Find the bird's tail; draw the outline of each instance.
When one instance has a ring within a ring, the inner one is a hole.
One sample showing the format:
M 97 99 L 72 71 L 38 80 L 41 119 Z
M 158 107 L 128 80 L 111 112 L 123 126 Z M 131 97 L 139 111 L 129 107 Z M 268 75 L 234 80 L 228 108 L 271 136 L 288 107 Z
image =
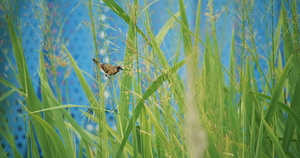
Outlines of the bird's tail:
M 97 60 L 92 58 L 93 62 L 96 64 L 101 63 Z

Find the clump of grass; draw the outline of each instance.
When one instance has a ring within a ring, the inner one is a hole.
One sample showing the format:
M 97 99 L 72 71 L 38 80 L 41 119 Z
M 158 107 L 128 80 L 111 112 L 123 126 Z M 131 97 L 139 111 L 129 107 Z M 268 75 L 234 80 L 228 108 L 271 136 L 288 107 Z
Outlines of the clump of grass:
M 82 113 L 99 124 L 98 133 L 93 134 L 80 127 L 65 108 L 79 107 L 81 105 L 62 105 L 58 90 L 56 98 L 49 85 L 44 60 L 44 54 L 40 51 L 40 60 L 39 75 L 41 80 L 42 102 L 38 100 L 31 82 L 20 42 L 22 36 L 17 36 L 13 22 L 6 9 L 8 1 L 1 0 L 4 9 L 17 64 L 22 92 L 4 79 L 0 79 L 2 83 L 23 94 L 26 104 L 23 108 L 27 111 L 28 123 L 28 140 L 32 144 L 27 152 L 38 157 L 36 141 L 39 141 L 44 157 L 67 156 L 75 157 L 77 149 L 80 156 L 95 157 L 217 157 L 286 157 L 299 155 L 299 109 L 297 105 L 300 96 L 299 23 L 297 17 L 297 4 L 295 0 L 281 4 L 280 14 L 276 28 L 266 28 L 267 35 L 271 32 L 271 46 L 268 38 L 263 42 L 268 44 L 268 61 L 269 68 L 266 73 L 260 66 L 258 49 L 260 45 L 255 34 L 251 11 L 254 7 L 252 2 L 243 0 L 240 6 L 241 31 L 232 29 L 230 65 L 228 70 L 222 63 L 219 37 L 217 36 L 219 31 L 216 26 L 217 16 L 213 9 L 213 0 L 207 4 L 210 28 L 207 28 L 205 42 L 200 38 L 199 34 L 201 6 L 202 2 L 198 2 L 195 32 L 190 29 L 183 0 L 179 0 L 179 12 L 175 14 L 169 11 L 170 18 L 157 35 L 153 35 L 149 6 L 153 4 L 146 1 L 143 11 L 145 22 L 140 27 L 136 24 L 142 14 L 138 8 L 142 8 L 136 0 L 132 3 L 126 2 L 126 10 L 113 0 L 102 0 L 109 8 L 125 21 L 128 27 L 124 60 L 124 70 L 121 78 L 117 80 L 121 93 L 116 93 L 117 86 L 113 83 L 114 95 L 116 107 L 116 131 L 109 127 L 105 117 L 105 104 L 104 95 L 105 85 L 100 78 L 100 71 L 95 74 L 100 96 L 94 94 L 73 57 L 67 48 L 67 43 L 61 42 L 59 47 L 68 60 L 66 64 L 73 68 L 95 115 L 84 112 Z M 173 65 L 169 63 L 160 46 L 168 32 L 175 24 L 180 26 L 180 32 Z M 96 35 L 98 23 L 94 19 L 101 14 L 101 5 L 96 5 L 90 1 L 86 1 L 90 19 L 90 26 L 95 48 L 95 57 L 98 58 L 98 48 Z M 0 131 L 14 150 L 15 146 L 7 127 Z M 177 71 L 186 65 L 186 85 Z M 268 14 L 268 9 L 273 7 L 274 3 L 270 1 L 270 7 L 264 7 L 264 14 Z M 81 137 L 79 147 L 72 140 L 76 137 Z M 261 81 L 256 83 L 255 72 L 260 75 Z M 283 59 L 281 57 L 279 45 L 283 45 Z M 287 8 L 292 14 L 292 18 L 288 21 Z M 241 33 L 239 46 L 236 39 L 237 34 Z M 226 79 L 224 73 L 228 75 L 229 84 L 224 83 Z M 179 62 L 179 54 L 184 54 L 184 58 Z M 19 155 L 18 151 L 13 150 L 14 156 Z M 50 38 L 51 35 L 43 34 L 44 38 Z M 199 45 L 204 45 L 204 50 L 199 49 Z M 281 64 L 281 60 L 285 60 L 285 66 Z M 138 43 L 145 44 L 141 49 Z M 146 78 L 148 82 L 140 82 Z M 262 87 L 262 91 L 258 91 L 258 87 Z M 40 116 L 42 111 L 46 117 Z M 34 132 L 38 136 L 35 141 Z M 146 71 L 141 71 L 145 65 Z M 60 61 L 53 58 L 53 62 Z M 55 67 L 51 70 L 56 73 Z M 55 120 L 49 119 L 55 116 Z M 50 53 L 53 48 L 49 47 Z M 130 105 L 133 110 L 129 111 Z

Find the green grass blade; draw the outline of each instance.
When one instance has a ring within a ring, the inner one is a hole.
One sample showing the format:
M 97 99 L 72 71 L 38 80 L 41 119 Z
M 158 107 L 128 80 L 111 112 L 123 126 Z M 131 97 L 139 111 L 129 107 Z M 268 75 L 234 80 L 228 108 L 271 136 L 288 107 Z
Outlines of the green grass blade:
M 275 150 L 278 155 L 278 157 L 284 158 L 285 156 L 284 152 L 279 142 L 279 141 L 275 135 L 273 131 L 269 126 L 265 120 L 263 120 L 264 127 L 265 127 L 273 143 Z
M 113 11 L 120 17 L 128 24 L 132 23 L 133 22 L 131 17 L 113 0 L 103 0 L 104 3 Z M 149 42 L 148 39 L 142 31 L 135 25 L 136 30 L 143 38 L 144 40 L 145 38 L 146 42 Z
M 297 4 L 296 0 L 293 0 L 292 3 L 292 7 L 290 9 L 292 13 L 293 21 L 292 20 L 293 28 L 292 32 L 293 34 L 293 40 L 295 41 L 294 44 L 294 50 L 299 53 L 300 47 L 300 40 L 299 38 L 300 36 L 299 23 L 298 19 L 296 15 L 299 15 L 299 13 L 297 13 L 297 6 L 299 6 L 299 1 L 298 4 Z M 300 64 L 300 60 L 298 63 L 298 65 Z M 298 61 L 300 59 L 299 57 Z M 299 66 L 298 68 L 299 71 Z
M 252 114 L 254 106 L 253 103 L 253 97 L 251 91 L 251 79 L 250 72 L 249 59 L 249 55 L 246 60 L 246 69 L 244 81 L 244 88 L 243 96 L 244 101 L 242 101 L 242 109 L 246 110 L 241 112 L 243 116 L 245 111 L 245 118 L 246 136 L 246 145 L 249 146 L 250 144 L 251 130 Z
M 146 25 L 146 22 L 145 24 L 146 30 L 150 38 L 152 45 L 153 48 L 163 69 L 168 69 L 169 67 L 168 61 L 167 60 L 164 55 L 162 51 L 159 47 L 159 45 L 157 41 L 156 41 L 154 36 L 149 27 L 149 26 Z
M 173 13 L 168 10 L 167 10 L 169 13 L 175 20 L 181 24 L 181 26 L 183 26 L 186 31 L 196 39 L 194 40 L 197 40 L 203 44 L 201 45 L 204 45 L 206 47 L 205 41 L 204 43 L 201 38 L 197 35 L 192 32 L 189 28 L 188 26 L 187 26 L 181 21 L 177 18 L 176 17 Z
M 256 115 L 255 110 L 255 104 L 251 107 L 253 108 L 252 111 L 251 129 L 250 134 L 250 142 L 249 144 L 250 148 L 249 153 L 250 157 L 255 157 L 255 143 L 257 134 L 256 133 L 256 128 L 257 124 L 256 126 L 255 113 Z
M 40 128 L 42 128 L 45 132 L 51 139 L 51 140 L 53 143 L 56 150 L 56 152 L 58 152 L 60 156 L 64 157 L 68 157 L 69 156 L 68 153 L 69 153 L 66 149 L 62 140 L 58 134 L 53 127 L 40 117 L 35 114 L 31 114 L 32 118 L 35 119 L 38 123 Z M 54 156 L 56 154 L 55 152 Z
M 107 131 L 114 137 L 116 141 L 120 143 L 122 142 L 122 138 L 110 127 L 106 124 Z M 124 150 L 128 151 L 128 152 L 132 157 L 133 155 L 133 147 L 127 142 L 124 148 Z M 83 114 L 92 120 L 96 122 L 99 122 L 99 119 L 86 112 L 82 111 L 81 111 Z M 139 155 L 138 153 L 138 157 L 141 157 L 140 153 Z M 74 128 L 73 130 L 75 130 Z M 112 153 L 111 155 L 113 155 Z
M 181 27 L 181 29 L 183 36 L 183 44 L 185 55 L 185 56 L 189 56 L 192 52 L 192 41 L 191 36 L 188 30 L 190 30 L 189 27 L 186 13 L 185 9 L 184 2 L 183 0 L 179 0 L 179 6 L 181 21 L 181 22 L 185 25 Z
M 274 90 L 272 94 L 272 98 L 271 100 L 265 116 L 265 119 L 267 123 L 271 123 L 270 122 L 277 107 L 277 103 L 279 99 L 279 97 L 281 93 L 285 80 L 286 80 L 289 73 L 291 69 L 293 64 L 292 61 L 293 55 L 291 55 L 284 68 L 278 81 L 275 86 Z
M 298 58 L 297 58 L 299 55 L 299 50 L 296 50 L 297 47 L 298 49 L 298 44 L 294 42 L 298 41 L 299 40 L 293 41 L 293 36 L 297 36 L 297 33 L 292 35 L 291 34 L 291 27 L 288 14 L 284 4 L 282 0 L 282 8 L 281 6 L 283 17 L 282 15 L 283 22 L 282 26 L 283 36 L 283 40 L 284 46 L 283 44 L 284 54 L 284 58 L 286 63 L 293 54 L 294 56 L 292 60 L 293 60 L 294 65 L 289 76 L 288 75 L 289 82 L 290 96 L 293 96 L 293 87 L 295 87 L 296 82 L 299 71 L 300 73 L 300 67 L 299 69 L 300 63 L 300 62 Z M 298 38 L 300 37 L 296 37 L 294 38 Z
M 278 106 L 291 117 L 294 122 L 300 122 L 300 118 L 296 112 L 287 105 L 281 102 L 278 102 Z M 270 100 L 272 99 L 272 97 L 265 94 L 260 93 L 256 92 L 251 92 L 254 94 L 262 98 Z M 295 124 L 295 125 L 298 131 L 299 129 L 300 131 L 300 124 L 298 123 Z
M 72 56 L 69 52 L 64 45 L 62 47 L 63 49 L 67 54 L 69 58 L 75 72 L 84 91 L 89 102 L 92 107 L 98 107 L 97 99 L 95 97 L 92 91 L 89 87 L 89 86 L 84 77 L 82 73 L 81 74 L 81 70 L 76 63 Z
M 19 115 L 19 116 L 23 116 L 37 113 L 42 112 L 44 112 L 54 110 L 68 108 L 83 108 L 81 107 L 86 108 L 90 108 L 94 110 L 100 109 L 98 108 L 97 108 L 89 106 L 83 105 L 79 105 L 67 104 L 65 105 L 53 106 L 48 108 L 40 109 L 42 110 L 32 111 L 30 113 L 30 111 L 27 113 Z
M 13 89 L 22 95 L 26 95 L 25 94 L 22 90 L 23 89 L 19 89 L 17 88 L 12 84 L 3 78 L 0 78 L 0 83 L 2 83 L 4 85 L 9 87 Z
M 85 140 L 81 140 L 84 142 L 85 148 L 86 157 L 89 158 L 93 158 L 93 154 L 89 143 Z
M 196 21 L 195 30 L 195 34 L 199 36 L 200 31 L 200 27 L 201 11 L 201 6 L 202 0 L 199 0 L 198 3 L 197 14 Z M 198 52 L 199 50 L 199 41 L 195 40 L 194 41 L 194 52 Z M 196 61 L 197 64 L 199 62 L 197 61 Z M 198 58 L 196 59 L 198 60 Z
M 151 125 L 148 121 L 147 116 L 145 109 L 146 108 L 142 108 L 140 115 L 140 122 L 141 126 L 140 131 L 141 129 L 140 135 L 142 146 L 142 157 L 148 158 L 152 157 L 151 143 L 151 129 L 149 129 L 150 124 Z M 134 128 L 133 130 L 135 130 Z M 134 115 L 133 116 L 134 118 Z
M 151 85 L 146 91 L 141 99 L 138 103 L 136 107 L 134 112 L 135 114 L 135 118 L 131 118 L 130 122 L 124 135 L 122 142 L 118 151 L 117 156 L 118 157 L 120 156 L 123 150 L 128 138 L 130 134 L 134 124 L 138 117 L 144 105 L 144 103 L 162 84 L 168 77 L 174 73 L 181 67 L 185 64 L 186 60 L 185 58 L 184 60 L 180 62 L 174 66 L 164 73 L 159 76 Z
M 1 144 L 0 149 L 0 157 L 5 158 L 7 158 L 7 154 L 4 150 Z
M 159 124 L 158 121 L 157 121 L 149 108 L 150 107 L 145 106 L 144 109 L 145 107 L 148 116 L 153 126 L 154 130 L 159 138 L 160 138 L 162 143 L 163 143 L 166 148 L 166 149 L 170 149 L 169 145 L 168 140 L 165 133 L 162 128 Z
M 43 78 L 44 77 L 41 77 L 41 81 L 45 83 L 44 86 L 43 91 L 45 91 L 45 94 L 49 94 L 47 95 L 48 99 L 47 99 L 52 105 L 52 107 L 48 109 L 43 110 L 46 111 L 50 109 L 53 110 L 58 109 L 60 112 L 69 122 L 73 127 L 81 136 L 84 139 L 89 143 L 95 146 L 96 147 L 98 147 L 94 141 L 87 135 L 86 134 L 82 128 L 74 119 L 66 110 L 66 109 L 60 107 L 60 103 L 57 101 L 52 92 L 51 89 L 48 84 L 47 85 Z M 41 110 L 30 111 L 33 113 L 34 113 L 37 111 L 44 111 L 42 110 Z M 99 107 L 91 107 L 96 109 Z M 77 70 L 80 71 L 78 67 L 77 66 Z M 70 105 L 69 107 L 73 106 L 74 108 L 74 105 Z M 67 132 L 63 132 L 66 134 L 67 136 Z M 84 82 L 87 82 L 84 80 L 83 78 Z M 60 114 L 56 112 L 58 115 Z M 29 110 L 28 112 L 30 113 Z M 68 107 L 67 105 L 66 107 Z M 88 107 L 87 105 L 86 107 Z M 65 137 L 67 137 L 66 135 Z M 73 61 L 74 63 L 74 60 Z
M 255 156 L 256 158 L 260 158 L 261 156 L 262 149 L 263 139 L 263 130 L 264 128 L 263 123 L 263 119 L 261 119 L 260 124 L 258 135 L 258 137 L 256 147 L 256 151 Z M 261 118 L 263 118 L 262 116 Z
M 193 85 L 197 85 L 193 82 L 195 82 L 194 77 L 197 71 L 198 61 L 198 52 L 193 52 L 193 48 L 191 36 L 189 32 L 190 29 L 189 28 L 188 22 L 183 0 L 178 0 L 179 2 L 179 6 L 181 22 L 185 25 L 181 25 L 181 31 L 182 35 L 184 52 L 186 57 L 192 54 L 195 57 L 190 58 L 191 61 L 187 62 L 187 74 L 190 81 L 187 83 L 191 83 Z
M 170 67 L 167 60 L 162 51 L 159 47 L 159 45 L 157 41 L 155 40 L 154 36 L 149 27 L 145 24 L 146 30 L 149 35 L 150 39 L 151 45 L 153 49 L 156 54 L 159 61 L 164 71 L 165 70 L 166 70 L 170 68 Z M 175 77 L 172 77 L 167 80 L 172 84 L 174 84 L 175 85 L 171 87 L 174 92 L 174 95 L 177 101 L 178 101 L 179 107 L 182 110 L 184 103 L 185 105 L 185 100 L 183 92 L 183 90 L 180 85 L 184 83 L 183 82 L 180 78 L 180 80 L 175 80 Z M 179 78 L 177 72 L 173 75 L 178 77 L 177 78 L 177 79 Z M 175 18 L 177 17 L 175 16 L 174 16 Z
M 13 155 L 13 157 L 20 158 L 22 158 L 21 154 L 18 151 L 16 147 L 15 141 L 13 136 L 10 132 L 10 130 L 5 119 L 4 115 L 2 114 L 1 113 L 0 120 L 1 121 L 0 124 L 5 126 L 3 127 L 1 127 L 0 130 L 1 137 L 4 136 L 2 137 L 6 140 L 10 147 L 12 151 Z M 5 157 L 6 155 L 4 151 Z
M 176 20 L 172 17 L 164 24 L 164 25 L 160 30 L 158 34 L 157 34 L 155 38 L 157 42 L 158 45 L 160 45 L 170 29 L 174 27 L 175 25 Z M 180 12 L 179 12 L 175 14 L 175 18 L 176 17 L 178 18 L 180 14 Z
M 135 38 L 135 33 L 134 26 L 132 21 L 130 21 L 129 26 L 128 34 L 127 38 L 127 42 L 125 50 L 124 63 L 124 68 L 122 76 L 122 77 L 119 100 L 119 111 L 121 116 L 124 116 L 120 118 L 119 117 L 118 123 L 120 127 L 121 125 L 121 136 L 123 135 L 123 131 L 125 131 L 129 118 L 129 113 L 130 99 L 131 93 L 128 93 L 131 91 L 132 87 L 132 82 L 133 76 L 132 74 L 134 53 L 130 50 L 135 50 L 136 43 Z
M 29 156 L 27 157 L 30 157 L 30 153 L 31 155 L 32 153 L 32 157 L 39 157 L 39 155 L 40 155 L 37 147 L 37 143 L 35 137 L 34 132 L 31 131 L 33 131 L 33 127 L 30 119 L 28 122 L 28 125 L 32 125 L 28 127 L 30 129 L 28 130 L 29 136 L 27 138 L 27 144 L 29 148 L 27 150 L 28 153 L 27 153 Z
M 215 158 L 219 158 L 221 157 L 220 154 L 217 149 L 217 146 L 214 142 L 213 137 L 212 139 L 212 134 L 208 134 L 208 137 L 207 135 L 209 143 L 207 151 L 209 155 L 209 157 Z
M 274 44 L 274 50 L 271 55 L 272 57 L 272 58 L 276 56 L 276 54 L 278 51 L 279 46 L 281 38 L 280 39 L 281 35 L 282 24 L 283 18 L 283 12 L 281 9 L 280 15 L 278 19 L 277 28 L 275 33 Z
M 66 110 L 65 108 L 60 108 L 60 104 L 53 95 L 49 95 L 48 98 L 48 99 L 53 105 L 54 106 L 50 109 L 53 110 L 58 109 L 69 122 L 73 127 L 81 136 L 84 139 L 89 143 L 97 147 L 96 143 L 87 135 L 86 134 L 83 129 L 74 119 Z M 47 86 L 49 87 L 44 89 L 46 94 L 52 94 L 52 92 L 48 84 Z M 72 105 L 73 107 L 75 106 L 73 105 Z M 29 110 L 28 112 L 30 113 Z M 35 112 L 34 110 L 33 113 Z M 88 107 L 87 105 L 86 107 Z M 48 110 L 47 108 L 46 110 Z
M 44 84 L 48 84 L 47 76 L 44 60 L 43 52 L 40 51 L 40 78 L 43 78 L 43 81 L 45 81 L 45 82 L 41 82 L 42 86 L 41 84 L 42 103 L 42 107 L 43 109 L 45 108 L 49 108 L 51 104 L 48 103 L 48 99 L 47 95 L 51 95 L 46 93 L 45 92 L 44 88 L 46 85 Z M 53 127 L 54 127 L 54 123 L 53 116 L 52 112 L 44 112 L 44 117 L 45 121 L 46 121 Z M 45 139 L 47 139 L 46 137 Z
M 40 108 L 40 104 L 37 97 L 36 98 L 35 90 L 31 81 L 24 54 L 21 46 L 20 41 L 14 29 L 14 25 L 11 19 L 6 12 L 6 8 L 4 8 L 4 9 L 7 25 L 9 31 L 14 54 L 16 61 L 18 69 L 19 77 L 21 83 L 19 83 L 22 87 L 23 91 L 25 94 L 25 98 L 26 106 L 28 107 L 29 111 L 34 111 L 39 109 Z M 45 131 L 41 128 L 39 128 L 39 124 L 40 123 L 33 119 L 32 124 L 31 125 L 31 121 L 28 126 L 32 126 L 33 123 L 34 128 L 35 126 L 35 131 L 30 130 L 32 131 L 29 132 L 35 132 L 35 133 L 37 137 L 41 148 L 44 155 L 51 155 L 49 152 L 48 144 L 45 139 L 46 135 Z M 0 2 L 2 2 L 2 6 L 5 6 L 3 1 Z M 36 114 L 40 117 L 41 117 L 41 114 Z M 35 134 L 31 133 L 31 136 Z
M 236 96 L 237 92 L 236 88 L 237 88 L 235 85 L 236 68 L 235 47 L 235 30 L 233 30 L 232 33 L 231 47 L 230 62 L 230 68 L 229 72 L 231 76 L 230 80 L 229 81 L 228 104 L 229 103 L 228 113 L 229 121 L 229 128 L 236 134 L 230 138 L 238 142 L 238 134 L 237 134 L 239 130 L 237 113 Z M 237 155 L 238 151 L 238 149 L 237 145 L 233 144 L 233 154 L 236 155 Z
M 4 93 L 0 96 L 0 102 L 4 100 L 6 98 L 12 94 L 17 90 L 14 89 L 12 89 Z
M 253 52 L 251 49 L 250 51 L 250 48 L 247 43 L 246 41 L 245 43 L 251 54 L 251 55 L 255 62 L 260 75 L 261 76 L 263 77 L 266 83 L 265 85 L 266 85 L 270 92 L 271 90 L 271 86 L 270 88 L 269 79 L 268 81 L 264 73 L 261 68 L 260 64 L 259 63 L 257 48 L 255 42 L 255 40 L 253 30 L 253 26 L 250 21 L 250 17 L 248 13 L 248 7 L 245 7 L 247 21 L 249 26 L 251 38 Z M 264 86 L 263 81 L 262 79 L 261 81 L 261 85 Z
M 295 122 L 289 114 L 287 118 L 286 125 L 283 139 L 282 146 L 282 147 L 285 153 L 287 153 L 288 150 L 291 142 L 295 127 L 295 125 L 299 124 L 299 122 Z M 300 112 L 300 105 L 299 107 L 300 99 L 300 75 L 299 73 L 298 77 L 294 91 L 293 98 L 291 99 L 291 103 L 290 108 L 295 111 L 296 114 L 299 114 Z M 299 131 L 299 130 L 300 129 L 296 130 Z

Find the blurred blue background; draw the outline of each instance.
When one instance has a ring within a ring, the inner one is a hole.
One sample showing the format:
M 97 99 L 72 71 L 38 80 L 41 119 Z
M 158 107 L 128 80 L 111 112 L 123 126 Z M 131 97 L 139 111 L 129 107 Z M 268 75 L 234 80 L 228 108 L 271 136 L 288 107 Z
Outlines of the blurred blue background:
M 94 41 L 91 29 L 89 25 L 91 21 L 88 11 L 87 1 L 60 0 L 62 1 L 47 0 L 42 3 L 39 1 L 28 1 L 18 0 L 14 3 L 19 7 L 14 10 L 15 15 L 19 18 L 21 29 L 19 32 L 21 34 L 23 47 L 26 60 L 32 82 L 36 90 L 37 95 L 41 98 L 38 73 L 39 63 L 39 50 L 48 53 L 43 46 L 43 37 L 40 27 L 44 28 L 43 23 L 46 16 L 52 17 L 50 20 L 51 26 L 47 33 L 52 38 L 54 50 L 57 57 L 63 60 L 66 58 L 60 51 L 61 42 L 66 43 L 69 51 L 77 63 L 79 67 L 87 73 L 95 77 L 96 67 L 91 59 L 95 54 Z M 100 17 L 97 5 L 93 5 L 94 17 L 95 23 L 103 22 L 105 27 L 96 29 L 97 44 L 100 60 L 103 62 L 122 65 L 125 47 L 126 32 L 128 28 L 126 23 L 121 19 L 101 1 L 94 1 L 95 4 L 103 5 Z M 218 42 L 224 66 L 228 68 L 229 64 L 230 46 L 231 36 L 234 28 L 236 31 L 236 45 L 240 45 L 241 22 L 239 1 L 223 0 L 217 0 L 212 3 L 215 12 Z M 24 121 L 24 117 L 18 117 L 19 114 L 23 113 L 21 106 L 24 102 L 19 94 L 16 92 L 0 102 L 0 113 L 5 115 L 5 118 L 14 136 L 18 151 L 25 157 L 27 149 L 26 137 Z M 75 73 L 70 67 L 66 67 L 58 66 L 57 73 L 57 82 L 62 99 L 63 104 L 88 105 L 88 101 L 83 91 Z M 253 29 L 258 40 L 257 43 L 259 54 L 264 57 L 267 57 L 267 47 L 266 38 L 268 35 L 271 43 L 270 30 L 267 35 L 266 29 L 271 26 L 266 26 L 265 20 L 271 25 L 271 0 L 260 1 L 256 0 L 249 11 L 253 18 Z M 19 87 L 18 82 L 12 67 L 16 68 L 16 64 L 10 39 L 8 30 L 6 26 L 3 8 L 0 8 L 0 68 L 0 77 Z M 151 18 L 154 35 L 156 35 L 165 23 L 172 16 L 168 13 L 167 9 L 174 13 L 178 13 L 178 1 L 170 0 L 160 0 L 155 2 L 150 6 Z M 165 54 L 167 59 L 171 59 L 176 50 L 176 45 L 180 29 L 178 22 L 175 27 L 169 31 L 161 47 Z M 87 111 L 87 108 L 71 108 L 70 111 L 76 121 L 90 131 L 94 131 L 98 128 L 96 124 L 84 117 L 79 110 Z M 200 36 L 204 42 L 206 29 L 211 33 L 208 12 L 208 0 L 202 0 Z M 198 1 L 196 0 L 186 0 L 185 2 L 189 25 L 195 31 L 195 23 Z M 105 95 L 107 103 L 105 107 L 109 110 L 113 110 L 113 102 L 109 100 L 111 92 L 109 84 L 107 84 Z M 274 27 L 276 25 L 279 14 L 280 2 L 275 1 L 274 6 Z M 6 152 L 10 152 L 11 150 L 5 139 L 1 137 L 0 143 Z M 52 72 L 48 71 L 48 78 L 52 85 L 53 90 L 55 93 L 55 83 Z M 111 127 L 114 127 L 114 117 L 112 113 L 107 113 L 107 119 Z M 96 84 L 90 77 L 85 76 L 91 88 L 96 92 Z M 39 14 L 39 18 L 35 12 L 43 13 L 43 5 L 48 6 L 50 15 Z M 263 71 L 267 72 L 268 67 L 262 57 L 260 63 Z M 11 89 L 1 84 L 0 95 Z M 144 18 L 142 14 L 137 26 L 142 26 Z M 126 5 L 120 0 L 116 2 L 125 9 Z M 237 47 L 237 58 L 240 58 L 239 53 L 241 52 L 240 47 Z M 264 7 L 269 9 L 268 13 L 264 15 Z M 144 8 L 144 1 L 140 1 L 141 8 Z M 181 53 L 180 57 L 183 58 L 185 54 Z M 104 76 L 103 82 L 108 82 Z M 200 45 L 202 53 L 204 47 Z M 11 66 L 7 59 L 12 62 Z M 67 71 L 71 74 L 66 76 Z M 40 25 L 39 20 L 41 20 L 42 26 Z M 105 43 L 105 39 L 110 42 Z M 10 153 L 10 157 L 14 156 Z

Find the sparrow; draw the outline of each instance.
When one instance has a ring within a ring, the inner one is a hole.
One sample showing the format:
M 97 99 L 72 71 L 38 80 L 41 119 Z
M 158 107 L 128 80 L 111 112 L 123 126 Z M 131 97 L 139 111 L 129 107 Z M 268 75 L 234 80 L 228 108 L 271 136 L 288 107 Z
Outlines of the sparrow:
M 115 66 L 110 64 L 102 63 L 101 63 L 97 60 L 92 58 L 93 61 L 100 69 L 101 70 L 105 73 L 105 76 L 109 78 L 110 77 L 113 75 L 114 75 L 120 71 L 121 70 L 122 70 L 124 69 L 120 66 Z

